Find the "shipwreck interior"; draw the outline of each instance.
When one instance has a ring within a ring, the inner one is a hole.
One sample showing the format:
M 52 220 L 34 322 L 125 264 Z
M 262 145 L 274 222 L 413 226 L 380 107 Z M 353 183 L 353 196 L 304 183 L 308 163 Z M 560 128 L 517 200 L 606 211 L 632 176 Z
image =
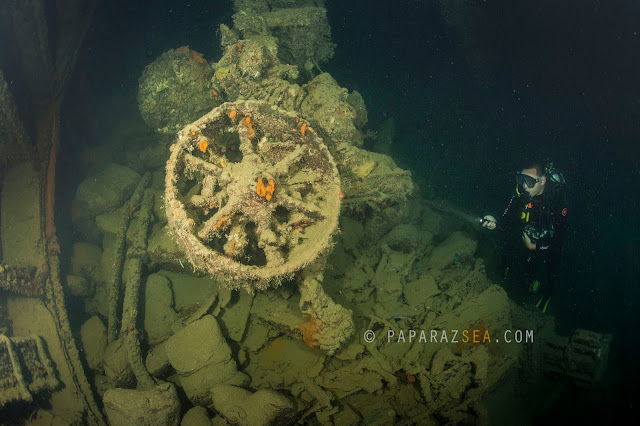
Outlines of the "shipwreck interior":
M 515 296 L 486 270 L 476 218 L 433 196 L 420 175 L 397 158 L 399 133 L 393 118 L 367 116 L 367 96 L 342 84 L 327 68 L 338 47 L 331 36 L 330 6 L 322 0 L 235 0 L 226 4 L 198 1 L 172 8 L 166 1 L 155 9 L 143 2 L 83 0 L 7 1 L 0 10 L 0 423 L 23 424 L 438 424 L 505 423 L 516 417 L 530 420 L 560 392 L 589 392 L 601 382 L 607 366 L 612 335 L 578 328 L 567 335 L 557 333 L 554 318 Z M 105 27 L 128 35 L 132 28 L 112 24 L 122 8 L 140 14 L 141 27 L 151 22 L 147 43 L 94 52 Z M 443 0 L 451 28 L 459 10 Z M 103 81 L 95 74 L 98 66 L 106 69 Z M 506 329 L 518 344 L 504 340 Z

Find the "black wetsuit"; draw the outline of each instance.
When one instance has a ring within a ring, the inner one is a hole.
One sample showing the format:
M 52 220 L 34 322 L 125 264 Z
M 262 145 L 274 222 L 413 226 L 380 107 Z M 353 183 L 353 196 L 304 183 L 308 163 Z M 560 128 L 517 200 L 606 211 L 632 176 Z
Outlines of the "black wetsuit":
M 524 190 L 517 191 L 512 197 L 498 223 L 498 229 L 504 230 L 505 239 L 503 246 L 503 257 L 510 269 L 518 275 L 524 275 L 528 285 L 537 278 L 540 269 L 546 269 L 546 276 L 539 280 L 543 284 L 541 289 L 545 298 L 551 298 L 559 273 L 559 268 L 563 242 L 567 226 L 567 206 L 565 192 L 565 184 L 559 184 L 548 179 L 542 195 L 532 197 Z M 524 231 L 536 246 L 536 250 L 529 250 L 521 239 Z M 521 270 L 521 274 L 516 273 Z

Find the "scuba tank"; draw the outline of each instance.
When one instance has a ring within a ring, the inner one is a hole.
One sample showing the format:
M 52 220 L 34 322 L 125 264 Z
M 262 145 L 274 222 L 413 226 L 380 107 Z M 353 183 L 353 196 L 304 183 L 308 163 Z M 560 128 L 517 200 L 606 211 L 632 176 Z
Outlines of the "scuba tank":
M 562 172 L 555 168 L 552 162 L 549 162 L 547 166 L 545 168 L 545 172 L 551 181 L 557 183 L 562 184 L 566 183 L 565 179 L 562 173 Z

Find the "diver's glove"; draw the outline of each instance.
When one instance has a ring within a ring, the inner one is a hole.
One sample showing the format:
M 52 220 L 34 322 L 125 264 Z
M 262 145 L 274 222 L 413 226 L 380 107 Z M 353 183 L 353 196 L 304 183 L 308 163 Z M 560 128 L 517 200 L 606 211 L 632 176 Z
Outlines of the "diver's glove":
M 497 224 L 496 218 L 491 215 L 485 215 L 481 220 L 482 227 L 492 230 L 496 228 Z

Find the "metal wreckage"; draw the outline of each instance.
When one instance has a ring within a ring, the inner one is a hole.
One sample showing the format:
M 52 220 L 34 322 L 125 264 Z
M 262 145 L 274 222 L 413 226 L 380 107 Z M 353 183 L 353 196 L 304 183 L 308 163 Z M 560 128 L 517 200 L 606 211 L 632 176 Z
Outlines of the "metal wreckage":
M 487 280 L 482 261 L 473 256 L 477 242 L 447 223 L 413 191 L 412 175 L 392 161 L 393 125 L 383 124 L 378 133 L 366 131 L 366 105 L 358 92 L 343 88 L 319 67 L 334 54 L 326 12 L 322 1 L 234 1 L 233 27 L 219 26 L 223 55 L 213 64 L 187 46 L 167 51 L 144 69 L 139 82 L 138 106 L 149 131 L 115 135 L 132 148 L 119 164 L 109 164 L 80 183 L 73 202 L 76 237 L 68 276 L 61 273 L 61 252 L 55 228 L 56 158 L 63 142 L 60 136 L 61 103 L 94 9 L 80 0 L 59 8 L 55 24 L 48 20 L 41 1 L 11 3 L 5 16 L 18 47 L 14 54 L 32 98 L 31 116 L 22 118 L 4 74 L 0 74 L 0 161 L 2 168 L 0 294 L 0 408 L 3 418 L 24 422 L 53 421 L 72 424 L 176 424 L 199 420 L 233 424 L 281 424 L 295 421 L 320 424 L 369 423 L 476 422 L 486 420 L 482 399 L 516 376 L 522 381 L 545 372 L 577 386 L 591 387 L 606 366 L 609 337 L 579 329 L 570 339 L 555 335 L 551 319 L 518 306 Z M 536 329 L 536 341 L 528 345 L 484 344 L 473 340 L 431 343 L 408 340 L 391 344 L 382 337 L 413 330 L 481 330 Z M 365 329 L 379 336 L 373 343 L 361 339 Z M 67 315 L 74 305 L 74 322 Z M 29 133 L 25 123 L 36 123 Z

